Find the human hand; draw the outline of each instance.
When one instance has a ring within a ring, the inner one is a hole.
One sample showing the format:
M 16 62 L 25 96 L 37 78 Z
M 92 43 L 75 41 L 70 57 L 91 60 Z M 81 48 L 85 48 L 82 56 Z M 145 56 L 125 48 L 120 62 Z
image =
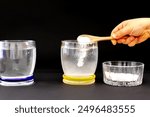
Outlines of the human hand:
M 130 47 L 143 42 L 149 38 L 150 36 L 150 18 L 138 18 L 134 19 L 126 20 L 122 22 L 118 25 L 112 30 L 111 35 L 114 39 L 115 40 L 111 40 L 113 45 L 116 45 L 118 43 L 126 44 Z

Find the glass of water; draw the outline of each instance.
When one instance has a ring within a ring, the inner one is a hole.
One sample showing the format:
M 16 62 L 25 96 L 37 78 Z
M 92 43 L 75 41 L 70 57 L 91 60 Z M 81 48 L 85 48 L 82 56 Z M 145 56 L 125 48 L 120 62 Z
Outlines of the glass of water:
M 7 86 L 19 86 L 30 85 L 34 83 L 33 73 L 34 71 L 36 60 L 36 46 L 35 41 L 31 40 L 2 40 L 4 41 L 0 41 L 0 85 Z
M 75 40 L 63 40 L 61 44 L 61 59 L 62 67 L 64 72 L 63 77 L 63 82 L 67 84 L 74 85 L 86 85 L 93 84 L 95 81 L 95 73 L 97 65 L 98 59 L 98 49 L 97 42 L 85 43 L 80 43 Z
M 107 62 L 103 62 L 103 77 L 104 83 L 115 86 L 134 86 L 141 85 L 143 80 L 144 67 L 144 63 L 131 61 L 105 61 Z

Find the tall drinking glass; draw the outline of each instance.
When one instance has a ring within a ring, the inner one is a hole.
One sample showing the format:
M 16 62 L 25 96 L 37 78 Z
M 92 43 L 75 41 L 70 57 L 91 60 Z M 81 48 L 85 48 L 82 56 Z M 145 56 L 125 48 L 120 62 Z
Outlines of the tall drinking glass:
M 95 81 L 95 73 L 97 65 L 98 57 L 98 46 L 97 42 L 85 43 L 80 43 L 75 40 L 63 40 L 61 44 L 61 59 L 62 67 L 64 72 L 63 77 L 63 82 L 67 84 L 76 85 L 86 85 L 93 84 Z
M 30 85 L 34 83 L 33 73 L 34 71 L 36 60 L 36 46 L 35 41 L 31 40 L 2 40 L 4 41 L 0 41 L 0 85 L 7 86 L 17 86 Z

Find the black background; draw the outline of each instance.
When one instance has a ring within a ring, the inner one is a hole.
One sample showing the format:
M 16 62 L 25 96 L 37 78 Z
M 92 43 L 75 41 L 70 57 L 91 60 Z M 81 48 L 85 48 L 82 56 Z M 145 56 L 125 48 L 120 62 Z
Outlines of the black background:
M 36 41 L 37 53 L 37 57 L 36 68 L 35 70 L 39 69 L 58 70 L 62 70 L 61 66 L 60 53 L 61 40 L 74 39 L 79 35 L 84 33 L 89 34 L 102 36 L 106 36 L 110 35 L 112 29 L 119 23 L 124 20 L 133 18 L 142 17 L 150 17 L 149 4 L 145 1 L 124 1 L 120 0 L 115 1 L 103 0 L 97 1 L 91 0 L 93 1 L 79 0 L 81 1 L 73 0 L 49 0 L 32 1 L 22 0 L 18 1 L 10 0 L 0 0 L 0 40 L 9 39 L 20 39 L 18 40 L 27 39 L 32 39 Z M 145 70 L 150 70 L 150 64 L 149 62 L 150 58 L 149 53 L 150 45 L 150 41 L 148 40 L 140 44 L 133 47 L 129 47 L 126 45 L 119 45 L 113 46 L 110 41 L 100 42 L 98 43 L 99 49 L 99 59 L 96 73 L 101 71 L 101 62 L 109 60 L 126 60 L 139 61 L 145 63 Z
M 16 40 L 32 39 L 36 41 L 37 53 L 37 58 L 35 70 L 35 84 L 28 87 L 0 87 L 0 99 L 68 99 L 150 99 L 150 92 L 149 88 L 150 78 L 149 80 L 150 72 L 145 72 L 143 85 L 136 87 L 114 87 L 104 84 L 102 80 L 103 79 L 101 66 L 103 61 L 112 60 L 124 60 L 139 61 L 145 63 L 145 71 L 149 71 L 150 71 L 150 58 L 149 54 L 150 46 L 150 39 L 144 42 L 133 47 L 129 47 L 126 45 L 119 44 L 115 46 L 112 45 L 110 41 L 100 42 L 98 43 L 99 49 L 99 57 L 96 76 L 96 82 L 94 85 L 82 86 L 72 86 L 62 83 L 62 75 L 63 73 L 61 65 L 60 52 L 61 41 L 69 39 L 76 39 L 78 35 L 86 33 L 87 34 L 97 35 L 102 36 L 108 36 L 116 25 L 122 21 L 128 19 L 142 17 L 150 17 L 150 10 L 149 3 L 145 0 L 94 0 L 90 1 L 86 0 L 35 0 L 37 1 L 29 0 L 0 0 L 0 40 L 8 39 L 9 40 L 15 39 Z

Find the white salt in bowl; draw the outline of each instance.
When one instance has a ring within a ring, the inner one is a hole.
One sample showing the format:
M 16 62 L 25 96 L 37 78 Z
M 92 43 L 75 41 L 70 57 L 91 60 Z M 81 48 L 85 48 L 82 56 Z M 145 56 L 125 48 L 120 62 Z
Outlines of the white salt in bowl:
M 103 71 L 103 80 L 105 84 L 116 86 L 137 86 L 142 84 L 143 79 L 144 67 L 144 63 L 132 61 L 106 61 L 102 63 Z

